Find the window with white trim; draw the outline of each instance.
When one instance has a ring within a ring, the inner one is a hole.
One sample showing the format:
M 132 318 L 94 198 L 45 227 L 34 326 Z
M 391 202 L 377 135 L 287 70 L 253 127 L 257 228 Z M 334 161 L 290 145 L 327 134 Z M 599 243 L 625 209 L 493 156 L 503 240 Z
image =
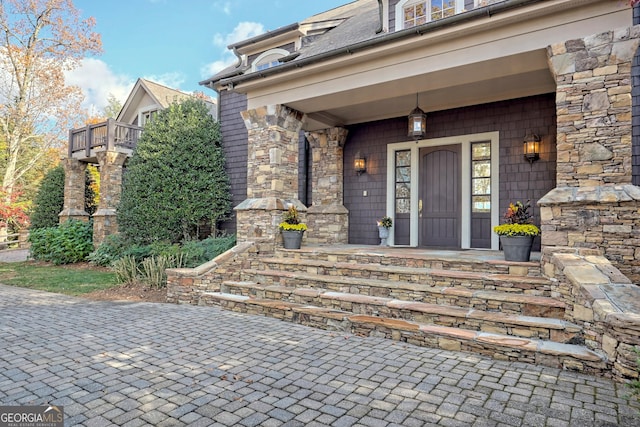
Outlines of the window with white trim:
M 159 111 L 158 109 L 151 109 L 153 110 L 149 110 L 141 112 L 140 115 L 139 122 L 141 127 L 143 127 L 148 123 L 152 121 L 157 115 Z
M 409 28 L 454 15 L 463 11 L 464 5 L 464 0 L 402 0 L 396 6 L 396 29 L 400 29 Z

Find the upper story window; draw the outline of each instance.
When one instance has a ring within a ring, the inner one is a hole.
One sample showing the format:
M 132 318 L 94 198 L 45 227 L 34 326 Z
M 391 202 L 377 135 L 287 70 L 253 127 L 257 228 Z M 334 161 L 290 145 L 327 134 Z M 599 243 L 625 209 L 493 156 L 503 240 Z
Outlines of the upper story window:
M 140 126 L 144 127 L 147 123 L 151 122 L 157 115 L 159 111 L 158 109 L 153 109 L 149 110 L 140 112 L 139 116 L 139 120 Z
M 464 5 L 464 0 L 401 0 L 396 7 L 396 30 L 409 28 L 447 17 L 463 11 Z
M 256 58 L 253 62 L 251 67 L 251 71 L 257 71 L 264 70 L 270 68 L 275 67 L 281 64 L 279 59 L 290 54 L 290 52 L 283 49 L 272 49 L 263 53 Z

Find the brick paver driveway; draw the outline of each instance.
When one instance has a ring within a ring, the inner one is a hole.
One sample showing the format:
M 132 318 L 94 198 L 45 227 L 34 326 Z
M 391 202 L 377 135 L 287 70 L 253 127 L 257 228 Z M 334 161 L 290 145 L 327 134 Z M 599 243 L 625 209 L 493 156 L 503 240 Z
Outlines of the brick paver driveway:
M 0 405 L 52 403 L 64 406 L 68 426 L 144 425 L 305 426 L 321 425 L 408 426 L 440 425 L 447 426 L 640 426 L 636 408 L 628 406 L 624 396 L 628 389 L 603 379 L 536 366 L 496 361 L 473 355 L 422 348 L 375 338 L 363 338 L 313 329 L 272 319 L 222 311 L 215 308 L 143 303 L 104 303 L 0 285 Z

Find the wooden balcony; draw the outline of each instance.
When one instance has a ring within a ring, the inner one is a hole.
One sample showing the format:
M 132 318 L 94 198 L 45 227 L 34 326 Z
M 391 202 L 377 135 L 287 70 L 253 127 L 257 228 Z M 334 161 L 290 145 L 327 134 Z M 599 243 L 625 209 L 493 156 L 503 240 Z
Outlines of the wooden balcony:
M 109 119 L 105 122 L 88 125 L 82 128 L 69 130 L 69 157 L 90 162 L 96 162 L 96 153 L 102 151 L 114 151 L 121 152 L 131 155 L 144 128 L 138 126 L 117 122 L 113 119 Z

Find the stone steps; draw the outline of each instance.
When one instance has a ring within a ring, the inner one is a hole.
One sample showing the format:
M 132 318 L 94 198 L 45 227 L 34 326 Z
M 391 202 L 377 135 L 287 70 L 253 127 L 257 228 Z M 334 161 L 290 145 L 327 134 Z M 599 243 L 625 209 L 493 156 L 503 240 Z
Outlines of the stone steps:
M 426 286 L 414 283 L 371 280 L 363 283 L 360 279 L 331 277 L 293 273 L 281 273 L 270 271 L 254 272 L 247 270 L 243 276 L 254 279 L 261 278 L 260 284 L 249 279 L 242 282 L 227 281 L 222 284 L 220 291 L 262 298 L 270 298 L 297 302 L 314 303 L 313 298 L 318 294 L 334 292 L 357 296 L 380 297 L 398 300 L 470 308 L 477 310 L 550 318 L 563 318 L 566 304 L 553 298 L 521 293 L 507 292 L 459 287 Z M 268 277 L 273 280 L 264 280 Z
M 459 351 L 469 351 L 504 360 L 519 361 L 594 373 L 601 372 L 605 364 L 599 355 L 579 345 L 559 343 L 534 338 L 518 337 L 495 333 L 462 329 L 440 325 L 426 324 L 410 320 L 389 318 L 358 314 L 346 311 L 292 302 L 257 298 L 249 296 L 216 292 L 204 292 L 200 298 L 200 305 L 217 305 L 233 311 L 272 317 L 328 330 L 353 333 L 357 335 L 383 337 L 416 345 Z
M 200 295 L 199 304 L 218 305 L 229 310 L 273 317 L 315 327 L 367 336 L 379 336 L 418 345 L 473 352 L 505 360 L 515 360 L 595 373 L 604 371 L 606 364 L 602 357 L 580 345 L 584 340 L 582 327 L 565 321 L 565 304 L 551 296 L 555 290 L 553 281 L 541 276 L 539 262 L 516 263 L 503 261 L 501 254 L 489 251 L 427 251 L 418 249 L 365 247 L 350 245 L 327 247 L 304 247 L 299 250 L 278 249 L 274 255 L 254 258 L 244 264 L 235 275 L 211 285 Z
M 470 269 L 458 270 L 449 270 L 441 268 L 413 267 L 372 263 L 359 264 L 352 262 L 339 262 L 309 259 L 273 258 L 263 258 L 260 270 L 270 270 L 284 272 L 300 272 L 326 276 L 359 279 L 369 279 L 398 282 L 418 283 L 424 286 L 462 286 L 475 289 L 496 290 L 507 292 L 522 292 L 536 295 L 549 296 L 551 287 L 550 281 L 544 277 L 509 273 L 501 273 Z
M 411 281 L 402 280 L 406 276 L 405 272 L 389 272 L 386 277 L 378 278 L 374 272 L 373 277 L 360 277 L 357 273 L 351 274 L 351 270 L 329 270 L 324 267 L 320 270 L 300 264 L 294 271 L 284 271 L 270 268 L 258 269 L 251 268 L 242 271 L 241 280 L 265 284 L 328 289 L 334 291 L 396 298 L 406 300 L 441 302 L 445 300 L 444 292 L 453 297 L 459 290 L 461 299 L 477 291 L 491 291 L 495 293 L 549 297 L 551 293 L 551 284 L 549 279 L 524 276 L 492 274 L 488 273 L 430 270 L 420 273 L 421 282 L 414 277 Z M 367 268 L 376 269 L 373 264 Z M 291 270 L 290 266 L 282 266 Z M 392 267 L 396 270 L 401 267 Z M 428 275 L 433 271 L 433 276 Z
M 413 321 L 420 323 L 497 333 L 562 342 L 580 340 L 580 328 L 561 319 L 495 311 L 450 305 L 437 304 L 339 292 L 328 291 L 324 289 L 298 288 L 279 286 L 265 286 L 250 282 L 237 282 L 229 281 L 222 284 L 220 293 L 240 295 L 261 300 L 274 300 L 322 307 L 357 314 Z M 516 298 L 522 298 L 521 304 L 533 307 L 540 304 L 547 308 L 559 305 L 550 299 L 523 295 L 512 295 L 511 299 L 515 304 Z M 503 297 L 499 292 L 486 296 Z M 531 308 L 535 311 L 544 310 Z
M 491 251 L 474 250 L 462 251 L 439 251 L 435 250 L 427 251 L 408 248 L 379 248 L 372 246 L 343 245 L 322 247 L 316 246 L 306 247 L 296 250 L 277 249 L 276 258 L 286 259 L 288 263 L 292 260 L 309 261 L 324 261 L 362 266 L 369 264 L 374 264 L 382 266 L 392 266 L 464 272 L 465 271 L 482 272 L 498 274 L 515 274 L 523 276 L 541 277 L 540 262 L 514 262 L 504 261 L 499 253 Z

